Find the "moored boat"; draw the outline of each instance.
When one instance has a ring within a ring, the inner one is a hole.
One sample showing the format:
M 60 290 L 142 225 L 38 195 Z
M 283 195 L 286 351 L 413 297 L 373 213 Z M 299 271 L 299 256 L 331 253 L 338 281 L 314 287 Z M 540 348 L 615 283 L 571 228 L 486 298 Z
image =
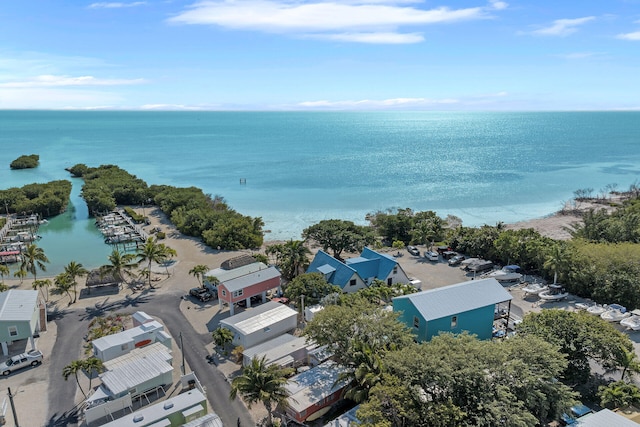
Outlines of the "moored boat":
M 630 315 L 632 316 L 622 319 L 620 322 L 621 325 L 629 329 L 636 331 L 640 330 L 640 315 Z
M 606 311 L 599 316 L 604 320 L 610 322 L 621 322 L 622 320 L 631 316 L 631 313 L 627 312 L 626 308 L 618 304 L 611 304 Z
M 603 313 L 608 309 L 608 305 L 595 304 L 587 308 L 586 311 L 590 314 L 599 316 Z
M 559 301 L 566 298 L 569 294 L 562 285 L 557 284 L 549 285 L 547 290 L 542 291 L 538 294 L 539 298 L 545 301 Z
M 525 297 L 529 295 L 537 295 L 541 292 L 547 290 L 548 288 L 547 286 L 541 283 L 537 283 L 533 282 L 535 283 L 530 283 L 526 285 L 526 286 L 522 288 Z

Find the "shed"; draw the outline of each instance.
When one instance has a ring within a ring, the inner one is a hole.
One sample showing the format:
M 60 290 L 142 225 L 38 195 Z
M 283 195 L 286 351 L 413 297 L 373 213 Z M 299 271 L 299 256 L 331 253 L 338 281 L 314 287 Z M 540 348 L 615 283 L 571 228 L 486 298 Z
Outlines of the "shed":
M 220 326 L 231 330 L 234 334 L 233 344 L 242 346 L 248 348 L 264 342 L 295 329 L 297 325 L 297 312 L 285 305 L 280 303 L 271 301 L 220 321 Z
M 434 336 L 442 332 L 461 333 L 465 331 L 476 335 L 480 339 L 488 339 L 492 338 L 494 316 L 497 303 L 511 302 L 512 296 L 499 282 L 492 278 L 473 280 L 444 287 L 393 298 L 393 311 L 400 313 L 399 320 L 412 329 L 418 341 L 428 341 Z
M 288 406 L 285 411 L 288 416 L 300 423 L 307 420 L 310 421 L 317 418 L 328 411 L 333 404 L 339 401 L 342 392 L 347 383 L 346 381 L 337 382 L 340 374 L 346 371 L 346 369 L 332 361 L 327 361 L 320 365 L 301 373 L 291 377 L 285 387 L 289 393 Z
M 267 365 L 274 364 L 284 367 L 294 366 L 306 361 L 309 349 L 315 349 L 317 345 L 310 343 L 306 337 L 297 337 L 291 334 L 284 334 L 247 349 L 243 350 L 243 362 L 244 366 L 248 365 L 254 357 L 261 359 L 263 356 Z
M 0 341 L 3 353 L 7 357 L 9 352 L 8 345 L 15 341 L 26 339 L 30 340 L 31 349 L 36 349 L 34 337 L 41 331 L 41 324 L 40 311 L 38 301 L 38 291 L 34 290 L 19 290 L 11 289 L 0 293 Z M 47 320 L 45 315 L 44 318 L 43 322 Z

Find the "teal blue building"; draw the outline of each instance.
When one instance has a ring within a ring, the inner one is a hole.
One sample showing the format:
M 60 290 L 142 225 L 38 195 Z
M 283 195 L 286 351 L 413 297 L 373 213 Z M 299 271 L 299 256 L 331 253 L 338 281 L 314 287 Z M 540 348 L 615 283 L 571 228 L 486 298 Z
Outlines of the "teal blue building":
M 444 287 L 393 298 L 393 311 L 400 313 L 399 319 L 415 333 L 417 342 L 429 341 L 432 337 L 445 332 L 458 334 L 466 331 L 475 335 L 480 339 L 491 339 L 493 332 L 493 323 L 497 304 L 507 304 L 509 313 L 512 296 L 500 283 L 492 278 L 487 279 L 473 280 Z

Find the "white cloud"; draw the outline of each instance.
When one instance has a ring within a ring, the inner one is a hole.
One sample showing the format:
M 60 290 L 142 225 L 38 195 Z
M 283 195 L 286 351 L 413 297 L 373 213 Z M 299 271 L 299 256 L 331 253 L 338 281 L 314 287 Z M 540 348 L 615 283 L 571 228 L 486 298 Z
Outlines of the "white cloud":
M 408 33 L 404 34 L 400 33 L 384 32 L 377 32 L 373 33 L 355 33 L 327 34 L 311 35 L 307 37 L 312 38 L 341 41 L 365 43 L 378 44 L 405 44 L 418 43 L 424 41 L 424 37 L 418 33 Z
M 124 8 L 135 7 L 145 5 L 148 3 L 145 1 L 139 1 L 137 2 L 128 3 L 118 2 L 100 2 L 89 4 L 88 8 L 98 9 L 103 8 Z
M 189 105 L 177 104 L 146 104 L 139 107 L 139 109 L 144 110 L 150 111 L 154 110 L 165 111 L 202 111 L 211 110 L 214 106 L 211 105 L 206 107 Z
M 576 60 L 596 57 L 604 55 L 604 53 L 596 52 L 574 52 L 572 53 L 562 54 L 556 55 L 559 57 L 565 59 L 572 60 Z
M 400 26 L 422 26 L 441 23 L 449 23 L 492 18 L 491 12 L 506 8 L 507 4 L 501 1 L 493 0 L 485 6 L 456 9 L 444 7 L 423 9 L 416 6 L 423 2 L 413 1 L 371 0 L 316 0 L 306 1 L 284 0 L 248 0 L 244 1 L 224 0 L 214 0 L 195 3 L 179 14 L 169 19 L 170 23 L 212 25 L 231 29 L 294 34 L 300 36 L 365 43 L 415 43 L 423 40 L 419 34 L 414 32 L 406 34 L 397 31 Z
M 75 77 L 51 75 L 41 75 L 32 78 L 2 83 L 0 83 L 0 88 L 22 88 L 45 87 L 83 86 L 105 86 L 128 85 L 145 83 L 145 79 L 103 79 L 90 76 L 81 76 Z
M 75 89 L 63 88 L 0 88 L 0 109 L 58 109 L 63 108 L 67 105 L 73 105 L 78 109 L 98 105 L 117 105 L 122 103 L 122 97 L 118 94 L 107 92 L 74 88 Z
M 561 19 L 553 21 L 552 25 L 531 32 L 531 34 L 545 36 L 566 36 L 575 32 L 578 31 L 578 27 L 591 21 L 596 20 L 594 16 L 571 19 Z
M 634 41 L 639 41 L 640 39 L 640 30 L 636 32 L 626 33 L 622 34 L 618 34 L 616 37 L 619 39 L 629 40 Z
M 301 102 L 296 105 L 299 107 L 314 109 L 368 109 L 391 108 L 397 107 L 408 108 L 420 107 L 447 104 L 456 104 L 460 102 L 455 99 L 438 99 L 414 98 L 395 98 L 383 100 L 354 100 L 332 101 L 327 100 L 309 101 Z

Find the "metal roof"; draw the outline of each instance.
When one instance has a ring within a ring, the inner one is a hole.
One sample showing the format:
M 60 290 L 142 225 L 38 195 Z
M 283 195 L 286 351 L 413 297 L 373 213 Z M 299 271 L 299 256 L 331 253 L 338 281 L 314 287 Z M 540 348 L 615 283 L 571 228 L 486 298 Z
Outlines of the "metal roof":
M 603 410 L 579 418 L 573 426 L 578 427 L 600 427 L 604 426 L 627 427 L 638 427 L 638 423 L 631 420 L 608 409 L 603 409 Z
M 132 361 L 146 358 L 149 354 L 156 353 L 164 360 L 168 363 L 171 363 L 172 359 L 171 350 L 161 343 L 157 342 L 146 346 L 133 349 L 128 353 L 108 361 L 102 362 L 106 370 L 113 370 L 132 362 Z
M 253 357 L 262 358 L 264 355 L 266 363 L 275 362 L 282 358 L 287 356 L 296 351 L 311 345 L 308 341 L 306 337 L 297 337 L 290 334 L 284 334 L 275 338 L 244 350 L 243 355 L 251 360 Z
M 292 409 L 299 413 L 304 410 L 317 403 L 344 387 L 345 381 L 336 384 L 338 378 L 341 373 L 346 371 L 346 369 L 332 361 L 327 361 L 309 370 L 291 377 L 285 387 L 289 393 L 288 403 Z
M 252 309 L 248 309 L 241 313 L 220 321 L 220 324 L 225 325 L 233 329 L 242 334 L 247 335 L 257 331 L 262 330 L 286 319 L 297 316 L 298 312 L 281 303 L 270 301 L 270 302 L 260 305 Z
M 229 280 L 220 281 L 229 292 L 234 292 L 241 289 L 244 289 L 250 286 L 275 278 L 279 278 L 281 275 L 277 268 L 272 266 L 267 268 Z
M 118 333 L 105 336 L 92 341 L 93 346 L 100 351 L 104 351 L 105 349 L 124 344 L 132 341 L 138 336 L 151 330 L 163 330 L 163 325 L 156 321 L 152 321 L 144 324 Z
M 444 287 L 393 298 L 394 306 L 396 301 L 407 299 L 414 305 L 426 321 L 447 317 L 479 308 L 511 300 L 512 296 L 498 281 L 493 278 L 473 280 Z
M 354 275 L 358 275 L 357 271 L 352 267 L 338 260 L 322 250 L 318 250 L 314 258 L 308 268 L 306 273 L 319 272 L 326 276 L 329 283 L 339 286 L 343 288 L 347 285 Z
M 19 290 L 11 289 L 0 293 L 0 321 L 30 321 L 37 307 L 38 301 L 38 291 L 34 290 Z
M 214 413 L 210 413 L 206 415 L 183 425 L 182 427 L 223 427 L 223 423 L 218 415 Z
M 258 271 L 269 268 L 264 263 L 260 262 L 255 262 L 250 264 L 235 268 L 230 270 L 226 269 L 218 268 L 208 271 L 204 276 L 212 276 L 217 278 L 221 283 Z
M 99 374 L 103 384 L 114 396 L 122 394 L 133 388 L 162 375 L 173 371 L 173 367 L 165 359 L 166 355 L 159 353 L 149 353 L 143 357 L 134 359 L 127 363 L 117 367 L 115 369 Z
M 357 405 L 351 409 L 347 412 L 343 414 L 335 419 L 324 425 L 324 427 L 348 427 L 352 425 L 359 425 L 361 422 L 357 417 L 356 413 L 360 407 L 360 405 Z

